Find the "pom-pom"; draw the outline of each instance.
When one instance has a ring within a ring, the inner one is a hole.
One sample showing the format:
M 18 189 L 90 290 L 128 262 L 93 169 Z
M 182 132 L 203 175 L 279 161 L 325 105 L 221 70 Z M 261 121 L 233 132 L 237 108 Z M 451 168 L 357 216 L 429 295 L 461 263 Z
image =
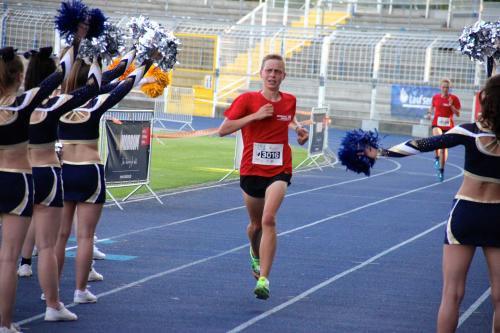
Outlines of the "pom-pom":
M 178 39 L 170 32 L 166 31 L 161 25 L 142 16 L 138 18 L 132 18 L 128 25 L 137 50 L 137 61 L 141 64 L 146 60 L 152 59 L 164 72 L 172 69 L 177 62 L 177 48 L 180 43 Z M 155 57 L 159 54 L 159 58 Z
M 146 33 L 146 28 L 149 24 L 149 19 L 143 16 L 139 16 L 141 17 L 132 17 L 128 24 L 127 24 L 131 33 L 131 39 L 132 39 L 134 43 L 136 43 L 138 39 Z
M 153 77 L 156 81 L 152 83 L 147 83 L 141 86 L 141 91 L 147 96 L 151 98 L 155 98 L 163 94 L 164 89 L 170 84 L 171 80 L 171 72 L 166 73 L 161 70 L 158 66 L 151 66 L 147 73 L 146 73 L 145 77 Z
M 104 22 L 104 30 L 102 34 L 99 38 L 102 42 L 106 44 L 106 48 L 108 53 L 113 57 L 117 56 L 124 50 L 125 46 L 124 34 L 123 30 L 116 25 L 109 22 Z
M 97 8 L 93 8 L 89 13 L 90 18 L 89 19 L 89 29 L 86 38 L 90 39 L 94 38 L 98 38 L 103 32 L 105 28 L 105 23 L 107 19 L 101 10 Z
M 164 90 L 163 86 L 157 83 L 149 83 L 141 86 L 141 91 L 147 96 L 151 98 L 155 98 L 162 95 Z
M 134 63 L 131 63 L 125 71 L 118 79 L 120 81 L 124 80 L 129 74 L 133 72 L 136 68 Z M 121 57 L 116 57 L 118 58 L 113 59 L 112 63 L 106 68 L 109 70 L 111 70 L 117 67 L 121 60 Z
M 170 84 L 171 80 L 171 72 L 165 72 L 161 70 L 158 66 L 151 66 L 147 73 L 146 73 L 145 77 L 148 77 L 153 76 L 156 82 L 160 85 L 164 87 L 168 86 Z
M 124 46 L 124 41 L 122 35 L 121 29 L 111 23 L 105 22 L 105 28 L 103 32 L 99 37 L 85 40 L 81 42 L 78 55 L 81 58 L 86 58 L 93 59 L 96 55 L 108 61 L 111 61 L 112 57 L 118 55 L 122 50 Z
M 476 60 L 483 63 L 487 58 L 492 57 L 496 59 L 500 58 L 500 21 L 494 22 L 477 21 L 474 25 L 465 27 L 459 39 L 460 51 L 464 54 L 470 57 L 471 60 Z
M 89 14 L 88 7 L 79 0 L 71 0 L 73 1 L 62 2 L 59 10 L 58 11 L 59 14 L 55 17 L 55 22 L 56 28 L 59 32 L 61 36 L 65 39 L 71 35 L 73 35 L 77 32 L 79 23 L 85 21 Z
M 346 166 L 346 168 L 357 173 L 363 173 L 369 177 L 371 167 L 373 167 L 375 160 L 366 156 L 364 153 L 365 149 L 370 146 L 378 150 L 379 146 L 379 141 L 378 132 L 368 131 L 366 132 L 360 129 L 356 129 L 347 132 L 347 133 L 342 140 L 338 153 L 339 161 L 340 159 L 342 165 Z

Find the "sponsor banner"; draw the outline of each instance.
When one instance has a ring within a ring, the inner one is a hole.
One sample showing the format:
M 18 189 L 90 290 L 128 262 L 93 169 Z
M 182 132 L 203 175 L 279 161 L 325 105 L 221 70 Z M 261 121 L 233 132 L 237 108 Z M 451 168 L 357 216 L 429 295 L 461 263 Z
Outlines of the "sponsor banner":
M 394 116 L 411 119 L 422 119 L 431 106 L 433 94 L 434 95 L 440 92 L 439 88 L 423 86 L 392 85 L 391 96 L 391 114 Z
M 328 108 L 314 108 L 311 114 L 311 120 L 309 140 L 309 144 L 308 148 L 309 156 L 314 156 L 322 154 L 325 148 L 326 140 L 326 131 L 328 130 L 327 117 Z
M 122 120 L 119 125 L 110 120 L 106 120 L 105 124 L 107 139 L 108 154 L 105 166 L 105 176 L 107 182 L 148 182 L 149 160 L 151 146 L 151 130 L 150 121 L 132 121 Z

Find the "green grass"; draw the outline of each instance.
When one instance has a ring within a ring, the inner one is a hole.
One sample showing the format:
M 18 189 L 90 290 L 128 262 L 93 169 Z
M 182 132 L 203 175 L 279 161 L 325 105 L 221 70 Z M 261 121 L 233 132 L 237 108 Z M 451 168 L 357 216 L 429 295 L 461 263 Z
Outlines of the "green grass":
M 162 139 L 162 144 L 157 140 L 153 140 L 152 154 L 152 163 L 150 173 L 151 180 L 150 185 L 154 191 L 158 191 L 217 181 L 229 172 L 233 167 L 235 137 L 229 137 L 223 138 L 217 137 L 200 137 L 196 138 L 174 139 Z M 307 157 L 307 150 L 301 147 L 292 146 L 293 160 L 295 166 Z M 111 193 L 118 198 L 122 198 L 132 191 L 133 187 L 121 187 L 119 188 L 110 188 Z M 144 187 L 135 193 L 145 193 L 148 192 Z M 237 178 L 239 174 L 236 172 L 230 177 Z

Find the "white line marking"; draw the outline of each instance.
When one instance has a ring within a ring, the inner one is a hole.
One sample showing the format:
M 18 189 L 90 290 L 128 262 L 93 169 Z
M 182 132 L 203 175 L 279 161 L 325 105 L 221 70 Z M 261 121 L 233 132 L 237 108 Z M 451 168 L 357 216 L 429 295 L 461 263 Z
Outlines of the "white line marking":
M 176 272 L 183 269 L 202 263 L 206 262 L 219 257 L 238 251 L 249 246 L 247 243 L 229 250 L 225 251 L 213 256 L 208 257 L 183 265 L 152 275 L 128 284 L 97 295 L 99 297 L 107 296 L 132 287 L 141 283 Z M 296 228 L 279 233 L 277 236 L 281 236 L 316 225 L 341 216 L 360 210 L 360 209 L 372 206 L 377 203 L 381 203 L 391 199 L 385 198 L 348 211 L 330 216 L 330 217 L 315 221 L 309 224 Z M 411 190 L 391 197 L 393 199 L 408 194 L 413 193 L 419 190 L 439 185 L 441 183 L 437 183 Z M 18 325 L 23 325 L 41 318 L 45 315 L 41 314 L 17 322 Z M 409 242 L 414 238 L 431 231 L 444 224 L 446 222 L 443 222 L 424 232 L 406 241 Z M 464 170 L 454 164 L 450 164 L 461 170 L 460 174 L 449 179 L 444 181 L 450 181 L 461 176 Z M 65 307 L 69 308 L 76 306 L 78 304 L 72 303 Z M 359 269 L 359 265 L 353 268 L 355 270 Z M 382 252 L 391 251 L 394 247 Z M 362 265 L 368 265 L 371 262 L 366 262 Z M 393 170 L 397 170 L 402 165 L 400 165 Z M 364 180 L 368 178 L 360 178 Z
M 370 264 L 376 260 L 424 236 L 438 228 L 444 225 L 447 221 L 443 221 L 419 234 L 404 241 L 372 257 L 358 265 L 342 272 L 307 290 L 295 297 L 251 319 L 228 331 L 228 333 L 234 333 L 242 331 L 261 320 L 301 300 L 319 290 L 327 286 L 343 277 L 360 269 Z
M 105 238 L 106 239 L 98 239 L 95 243 L 103 242 L 106 240 L 110 240 L 129 236 L 135 234 L 153 230 L 194 221 L 213 216 L 222 214 L 241 209 L 245 208 L 245 205 L 235 207 L 217 211 L 210 213 L 194 217 L 167 223 L 156 226 L 149 227 L 128 232 Z M 397 171 L 401 168 L 401 164 L 395 161 L 387 160 L 397 164 L 395 168 L 374 175 L 369 178 L 368 177 L 358 178 L 351 180 L 341 182 L 296 192 L 288 194 L 284 197 L 290 197 L 315 191 L 321 190 L 338 186 L 346 184 L 351 183 L 357 182 L 380 176 Z M 77 246 L 66 247 L 66 250 L 72 250 L 77 248 Z
M 238 182 L 236 181 L 229 181 L 231 182 L 226 182 L 224 183 L 205 186 L 195 187 L 173 192 L 170 192 L 157 195 L 161 198 L 169 196 L 203 190 L 208 189 L 216 188 L 234 184 Z M 156 198 L 153 196 L 146 196 L 148 197 L 144 197 L 132 199 L 125 201 L 120 201 L 120 204 L 124 204 L 143 201 L 154 199 Z M 108 203 L 110 204 L 105 204 L 104 207 L 108 207 L 115 206 L 117 205 L 114 203 Z
M 133 282 L 110 290 L 96 295 L 98 298 L 103 297 L 114 294 L 121 291 L 128 289 L 146 282 L 181 270 L 187 268 L 221 257 L 231 253 L 236 252 L 249 246 L 245 244 L 209 257 L 208 257 L 183 265 L 152 275 L 148 276 L 144 278 Z M 25 319 L 16 323 L 18 325 L 23 325 L 44 317 L 44 314 L 40 314 L 35 316 Z M 64 306 L 67 308 L 71 308 L 79 304 L 72 303 Z
M 488 299 L 491 293 L 491 288 L 488 288 L 468 309 L 460 316 L 458 326 L 459 327 L 475 312 L 484 301 Z
M 222 183 L 218 183 L 211 185 L 203 186 L 199 186 L 193 185 L 194 187 L 172 192 L 164 193 L 157 196 L 161 198 L 174 195 L 187 193 L 197 191 L 208 189 L 216 188 L 234 184 L 239 183 L 239 179 L 235 181 L 230 181 Z M 124 205 L 125 204 L 138 202 L 155 199 L 155 197 L 151 195 L 151 196 L 140 197 L 138 198 L 132 199 L 125 201 L 120 201 L 120 204 Z M 295 171 L 294 172 L 295 174 L 309 171 L 317 169 L 317 167 L 309 167 Z M 108 207 L 117 206 L 112 201 L 111 203 L 105 204 L 104 207 Z

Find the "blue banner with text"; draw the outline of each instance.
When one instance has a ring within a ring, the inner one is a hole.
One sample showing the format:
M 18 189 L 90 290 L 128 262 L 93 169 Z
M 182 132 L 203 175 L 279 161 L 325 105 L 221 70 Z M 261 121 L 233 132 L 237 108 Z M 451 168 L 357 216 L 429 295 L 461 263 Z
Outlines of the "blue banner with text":
M 434 95 L 440 92 L 439 88 L 423 86 L 392 85 L 391 96 L 391 115 L 408 119 L 419 119 L 423 117 L 431 105 L 433 95 Z

